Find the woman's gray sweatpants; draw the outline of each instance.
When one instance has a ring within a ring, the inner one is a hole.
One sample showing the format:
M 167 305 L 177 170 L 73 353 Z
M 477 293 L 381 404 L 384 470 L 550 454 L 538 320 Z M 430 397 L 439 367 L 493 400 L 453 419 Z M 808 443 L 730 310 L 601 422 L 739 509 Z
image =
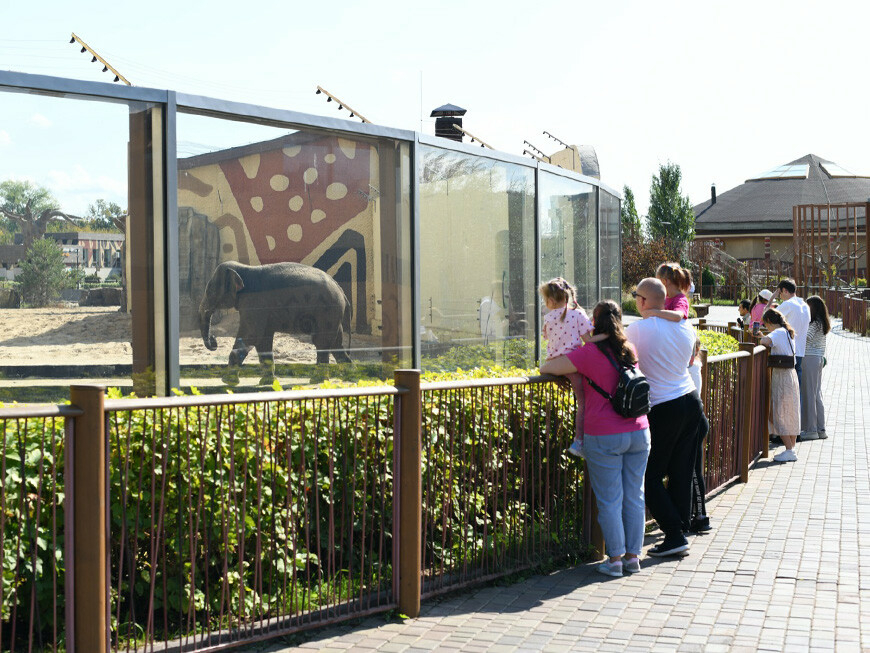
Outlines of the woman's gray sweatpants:
M 825 417 L 821 394 L 821 382 L 823 363 L 823 356 L 808 355 L 803 358 L 802 365 L 802 382 L 800 386 L 801 400 L 801 430 L 810 433 L 825 430 Z

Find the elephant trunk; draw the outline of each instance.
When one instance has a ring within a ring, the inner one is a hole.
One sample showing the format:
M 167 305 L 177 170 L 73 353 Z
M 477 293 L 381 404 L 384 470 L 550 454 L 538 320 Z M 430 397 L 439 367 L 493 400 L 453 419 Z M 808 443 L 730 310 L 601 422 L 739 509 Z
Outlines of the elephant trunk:
M 211 319 L 214 311 L 201 311 L 200 316 L 200 322 L 201 332 L 204 344 L 207 349 L 213 351 L 217 349 L 217 342 L 215 337 L 211 333 Z

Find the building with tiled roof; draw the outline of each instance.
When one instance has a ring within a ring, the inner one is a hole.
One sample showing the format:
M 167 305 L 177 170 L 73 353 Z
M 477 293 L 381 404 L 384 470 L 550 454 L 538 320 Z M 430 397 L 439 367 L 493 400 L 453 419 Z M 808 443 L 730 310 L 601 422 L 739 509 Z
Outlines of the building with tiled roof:
M 793 260 L 793 206 L 870 202 L 870 177 L 849 172 L 837 164 L 812 154 L 808 155 L 746 180 L 743 184 L 718 195 L 713 187 L 710 198 L 694 207 L 696 240 L 716 242 L 721 250 L 741 261 L 781 260 L 790 264 Z M 866 217 L 863 209 L 858 209 L 858 229 L 863 234 L 866 227 Z M 866 262 L 861 262 L 861 267 L 866 270 Z

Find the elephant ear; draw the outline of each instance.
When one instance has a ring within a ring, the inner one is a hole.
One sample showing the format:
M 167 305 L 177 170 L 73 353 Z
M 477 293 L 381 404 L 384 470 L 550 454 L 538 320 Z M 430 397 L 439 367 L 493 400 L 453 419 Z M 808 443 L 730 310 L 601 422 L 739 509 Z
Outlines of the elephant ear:
M 237 271 L 227 267 L 225 271 L 223 282 L 225 296 L 230 300 L 231 305 L 235 306 L 238 292 L 245 288 L 244 283 Z

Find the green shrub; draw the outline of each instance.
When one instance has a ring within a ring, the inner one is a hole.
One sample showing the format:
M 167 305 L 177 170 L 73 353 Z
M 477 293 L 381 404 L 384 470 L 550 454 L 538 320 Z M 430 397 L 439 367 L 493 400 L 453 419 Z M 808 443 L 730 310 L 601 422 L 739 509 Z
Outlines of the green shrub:
M 57 298 L 62 290 L 68 286 L 70 279 L 66 272 L 62 250 L 58 244 L 53 239 L 38 239 L 33 242 L 20 264 L 22 272 L 17 278 L 21 285 L 23 300 L 34 307 L 44 307 Z
M 739 349 L 739 344 L 737 340 L 730 335 L 708 330 L 698 330 L 698 335 L 701 341 L 702 348 L 706 349 L 709 356 L 714 356 L 737 352 Z
M 622 299 L 621 307 L 623 315 L 630 315 L 639 316 L 639 312 L 637 308 L 636 301 L 630 294 L 623 294 Z
M 457 345 L 438 355 L 422 358 L 422 371 L 443 372 L 465 371 L 479 369 L 487 369 L 495 366 L 511 368 L 530 367 L 534 362 L 534 341 L 527 339 L 513 339 L 485 345 Z

